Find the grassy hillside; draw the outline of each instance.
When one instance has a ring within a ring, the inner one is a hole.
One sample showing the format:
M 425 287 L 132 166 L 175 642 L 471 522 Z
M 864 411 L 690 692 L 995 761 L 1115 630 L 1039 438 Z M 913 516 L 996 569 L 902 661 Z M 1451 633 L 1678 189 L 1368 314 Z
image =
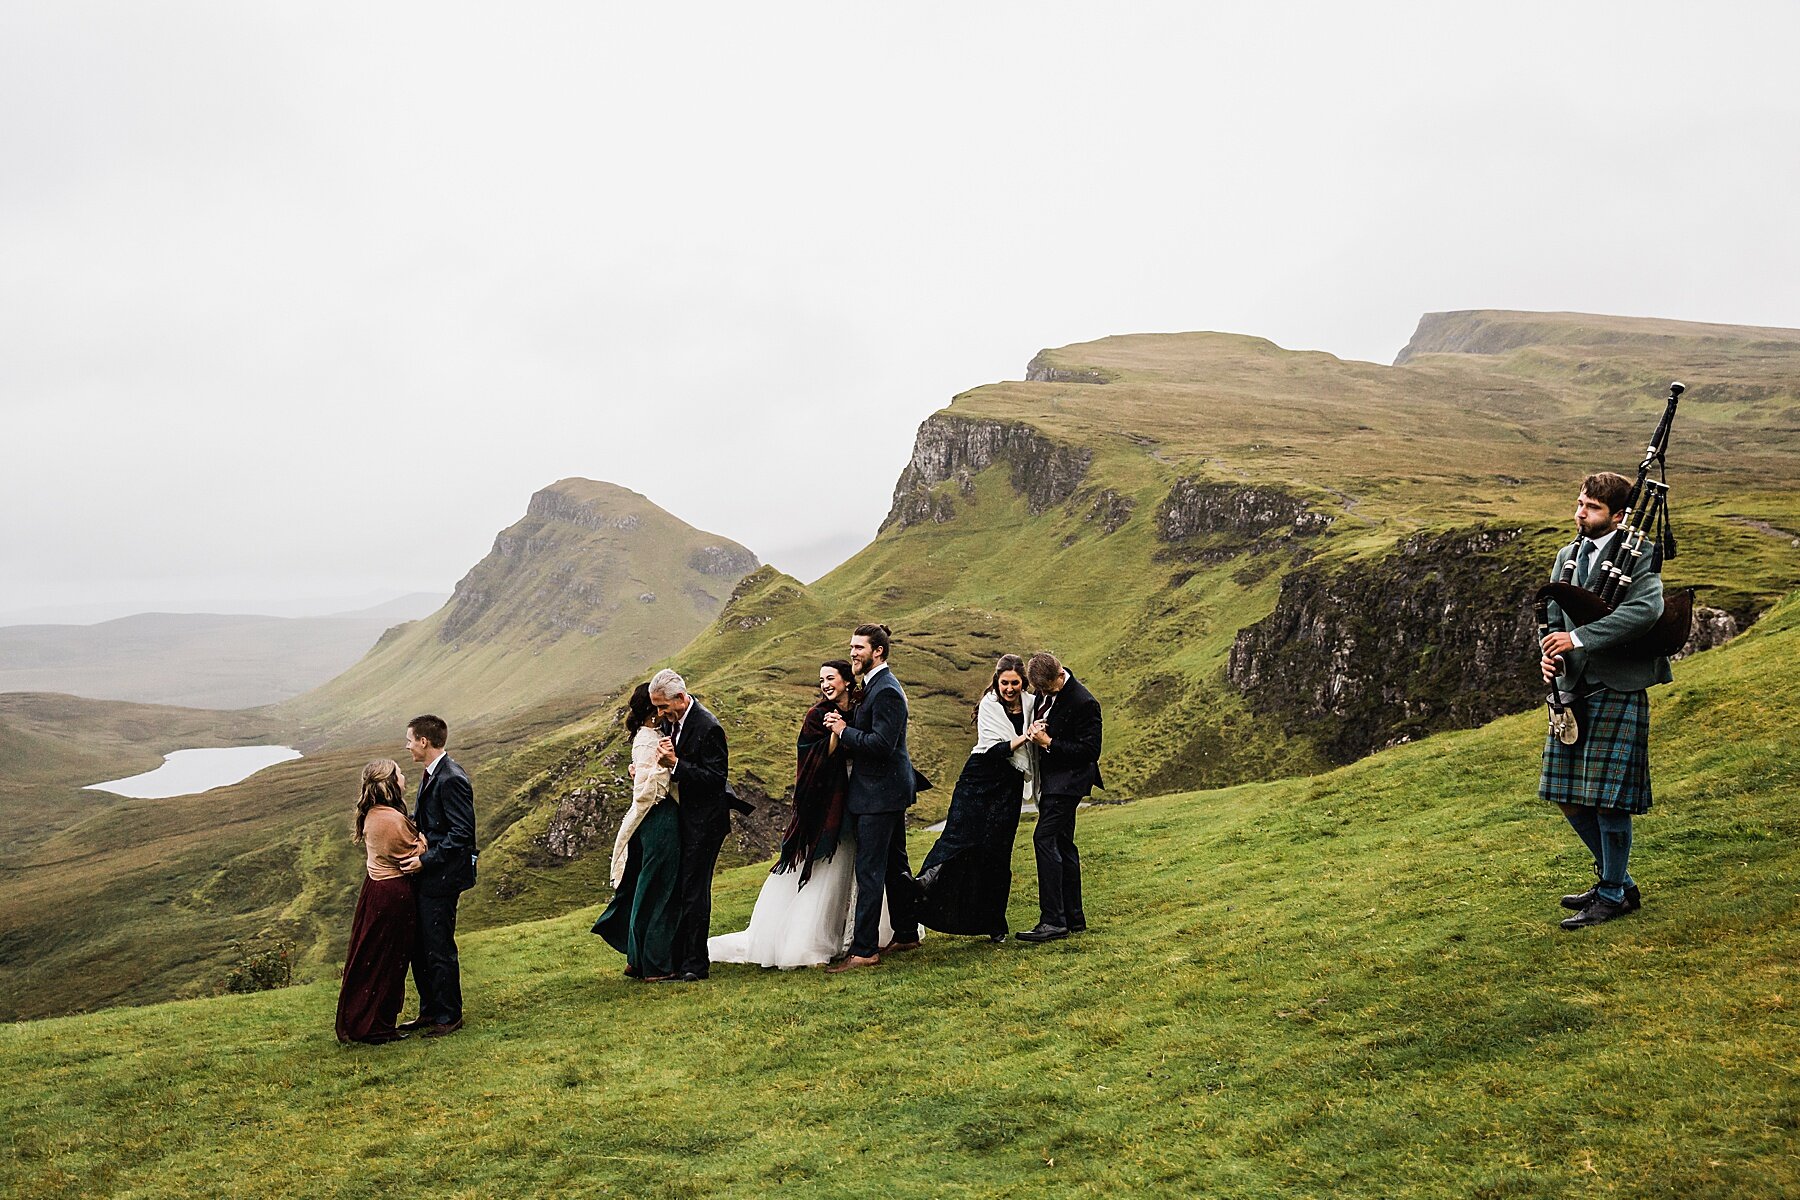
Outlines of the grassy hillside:
M 237 709 L 275 703 L 325 683 L 360 660 L 391 623 L 380 617 L 287 618 L 247 615 L 147 613 L 92 625 L 27 625 L 0 627 L 0 692 L 54 692 L 95 698 L 202 708 Z
M 891 965 L 844 977 L 720 967 L 706 986 L 654 988 L 621 979 L 618 958 L 585 932 L 592 910 L 464 938 L 469 1027 L 449 1040 L 341 1050 L 331 1041 L 334 984 L 45 1021 L 0 1029 L 8 1144 L 0 1186 L 15 1196 L 254 1194 L 345 1195 L 424 1189 L 451 1196 L 761 1196 L 781 1187 L 824 1196 L 1777 1197 L 1800 1191 L 1796 911 L 1800 824 L 1788 794 L 1800 764 L 1791 730 L 1800 718 L 1800 596 L 1727 648 L 1690 661 L 1653 697 L 1656 809 L 1639 823 L 1643 912 L 1581 935 L 1558 931 L 1556 894 L 1584 884 L 1588 864 L 1557 814 L 1534 799 L 1541 721 L 1535 713 L 1406 746 L 1320 776 L 1150 799 L 1082 817 L 1093 932 L 1046 948 L 941 937 Z M 745 920 L 762 870 L 745 867 L 720 879 L 715 929 Z M 1028 843 L 1016 855 L 1014 923 L 1028 918 Z
M 1519 708 L 1534 703 L 1526 602 L 1556 547 L 1569 539 L 1574 490 L 1588 469 L 1634 470 L 1675 376 L 1688 382 L 1670 453 L 1681 551 L 1665 577 L 1747 622 L 1800 580 L 1800 333 L 1560 314 L 1473 313 L 1426 317 L 1402 367 L 1386 367 L 1282 349 L 1261 339 L 1219 334 L 1131 335 L 1044 352 L 1033 361 L 1034 381 L 992 384 L 961 395 L 924 424 L 888 523 L 867 549 L 809 587 L 767 568 L 750 577 L 709 630 L 671 659 L 726 723 L 741 784 L 779 797 L 792 779 L 792 737 L 821 658 L 838 655 L 859 620 L 885 620 L 898 636 L 893 668 L 910 690 L 914 757 L 940 785 L 916 809 L 922 822 L 941 816 L 970 737 L 969 712 L 998 652 L 1055 649 L 1107 706 L 1106 773 L 1109 799 L 1319 771 L 1330 765 L 1325 725 L 1285 720 L 1225 677 L 1239 631 L 1269 616 L 1296 566 L 1338 571 L 1450 573 L 1406 554 L 1410 539 L 1446 531 L 1499 530 L 1518 535 L 1475 576 L 1475 590 L 1451 593 L 1414 618 L 1412 660 L 1365 690 L 1387 707 L 1456 707 L 1426 684 L 1505 693 Z M 558 912 L 603 890 L 604 855 L 583 859 L 586 846 L 606 847 L 625 798 L 622 749 L 608 713 L 562 734 L 568 753 L 512 801 L 520 817 L 485 859 L 508 887 L 471 899 L 472 920 L 497 923 Z M 1203 531 L 1174 537 L 1166 515 L 1182 479 L 1238 499 Z M 1347 644 L 1370 633 L 1354 625 L 1320 630 L 1307 657 L 1326 691 Z M 1442 658 L 1467 653 L 1479 627 L 1485 639 L 1481 670 L 1435 671 Z M 1372 626 L 1397 619 L 1378 607 L 1350 615 Z
M 449 603 L 428 618 L 394 628 L 358 664 L 329 683 L 280 707 L 280 718 L 343 745 L 422 711 L 438 712 L 458 728 L 506 717 L 535 704 L 613 687 L 686 644 L 717 614 L 737 580 L 758 564 L 752 553 L 727 539 L 695 529 L 636 493 L 609 483 L 567 478 L 535 494 L 523 519 L 498 535 L 492 552 L 460 581 Z

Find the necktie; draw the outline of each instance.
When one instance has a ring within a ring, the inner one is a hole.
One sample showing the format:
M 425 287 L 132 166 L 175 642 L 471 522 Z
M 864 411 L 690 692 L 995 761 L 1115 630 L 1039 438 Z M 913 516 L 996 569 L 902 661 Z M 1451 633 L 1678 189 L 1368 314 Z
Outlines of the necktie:
M 1583 537 L 1578 553 L 1578 577 L 1577 581 L 1580 586 L 1586 587 L 1590 579 L 1596 543 L 1590 539 Z

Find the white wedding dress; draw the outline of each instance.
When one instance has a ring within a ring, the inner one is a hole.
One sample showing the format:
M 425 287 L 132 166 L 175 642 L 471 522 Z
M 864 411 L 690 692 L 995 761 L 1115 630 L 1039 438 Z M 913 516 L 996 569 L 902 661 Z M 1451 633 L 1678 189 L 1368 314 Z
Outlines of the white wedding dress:
M 855 844 L 846 829 L 830 861 L 816 862 L 804 889 L 799 886 L 800 870 L 768 876 L 758 897 L 748 929 L 708 938 L 708 956 L 712 963 L 747 963 L 790 970 L 830 962 L 847 951 L 853 932 L 855 892 Z M 893 933 L 884 896 L 881 919 L 881 945 L 891 941 Z

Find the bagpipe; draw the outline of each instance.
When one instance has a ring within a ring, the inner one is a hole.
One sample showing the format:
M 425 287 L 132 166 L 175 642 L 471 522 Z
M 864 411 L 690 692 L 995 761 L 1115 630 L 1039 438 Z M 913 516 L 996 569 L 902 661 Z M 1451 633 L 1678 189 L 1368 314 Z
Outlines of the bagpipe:
M 1644 570 L 1660 570 L 1661 561 L 1676 558 L 1676 544 L 1669 518 L 1666 452 L 1672 423 L 1685 385 L 1671 383 L 1666 408 L 1645 453 L 1608 555 L 1591 569 L 1588 588 L 1574 583 L 1579 556 L 1571 552 L 1558 579 L 1539 588 L 1534 596 L 1540 642 L 1551 633 L 1549 606 L 1554 601 L 1575 628 L 1609 615 L 1623 599 L 1634 579 Z M 1694 593 L 1691 588 L 1665 594 L 1663 612 L 1653 627 L 1624 646 L 1626 654 L 1647 657 L 1665 657 L 1679 651 L 1691 634 Z M 1561 694 L 1552 681 L 1548 699 L 1550 735 L 1571 746 L 1581 737 L 1572 697 Z M 1653 468 L 1660 478 L 1649 478 Z

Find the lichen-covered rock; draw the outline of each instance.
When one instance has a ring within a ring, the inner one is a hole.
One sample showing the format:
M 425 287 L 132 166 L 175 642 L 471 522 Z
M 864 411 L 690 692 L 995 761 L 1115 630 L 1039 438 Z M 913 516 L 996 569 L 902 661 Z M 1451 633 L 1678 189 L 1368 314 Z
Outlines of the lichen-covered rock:
M 1204 534 L 1229 533 L 1253 538 L 1273 532 L 1290 532 L 1298 537 L 1322 532 L 1332 524 L 1332 516 L 1312 510 L 1303 497 L 1276 486 L 1212 482 L 1185 476 L 1174 483 L 1169 495 L 1159 507 L 1156 518 L 1158 537 L 1165 542 L 1176 543 Z
M 1228 677 L 1256 711 L 1278 721 L 1288 732 L 1309 734 L 1335 762 L 1350 762 L 1377 749 L 1443 729 L 1475 726 L 1500 715 L 1529 708 L 1542 694 L 1531 653 L 1536 631 L 1529 599 L 1541 581 L 1543 554 L 1515 529 L 1479 528 L 1412 536 L 1383 559 L 1340 567 L 1305 566 L 1284 578 L 1274 612 L 1239 632 L 1229 658 Z
M 927 419 L 918 431 L 911 460 L 897 483 L 890 511 L 881 529 L 949 520 L 955 513 L 955 501 L 946 494 L 932 492 L 938 485 L 957 480 L 961 494 L 968 495 L 974 475 L 1001 461 L 1009 465 L 1011 487 L 1026 498 L 1029 510 L 1035 515 L 1067 500 L 1076 490 L 1090 465 L 1093 451 L 1053 441 L 1030 424 L 938 413 Z
M 1736 617 L 1724 610 L 1707 606 L 1696 605 L 1693 611 L 1693 624 L 1688 640 L 1674 658 L 1681 659 L 1696 653 L 1723 645 L 1741 632 Z

